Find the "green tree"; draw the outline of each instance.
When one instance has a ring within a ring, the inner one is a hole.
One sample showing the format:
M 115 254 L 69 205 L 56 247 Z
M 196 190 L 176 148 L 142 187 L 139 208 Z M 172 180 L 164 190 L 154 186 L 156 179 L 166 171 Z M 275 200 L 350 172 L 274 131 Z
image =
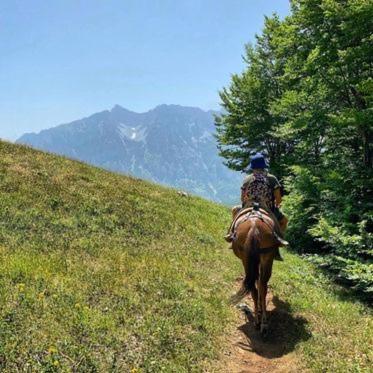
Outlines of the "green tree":
M 249 164 L 250 152 L 255 151 L 265 151 L 271 159 L 273 167 L 281 173 L 281 163 L 280 158 L 291 149 L 291 144 L 280 139 L 273 134 L 284 120 L 270 110 L 271 102 L 281 97 L 282 91 L 281 79 L 285 62 L 275 58 L 274 34 L 281 24 L 277 16 L 265 17 L 265 26 L 262 35 L 256 37 L 257 41 L 255 47 L 247 45 L 244 59 L 247 65 L 246 70 L 241 74 L 233 74 L 230 86 L 223 89 L 220 93 L 223 108 L 225 113 L 216 118 L 217 132 L 220 153 L 227 161 L 229 167 L 236 170 L 245 170 Z
M 247 64 L 245 71 L 240 75 L 233 75 L 231 85 L 220 93 L 225 113 L 217 119 L 217 135 L 221 155 L 226 158 L 229 167 L 239 170 L 244 170 L 248 163 L 250 150 L 266 150 L 275 172 L 284 177 L 288 192 L 285 208 L 291 219 L 289 234 L 292 241 L 303 251 L 324 253 L 322 260 L 332 269 L 339 272 L 339 276 L 366 293 L 373 292 L 372 282 L 372 244 L 373 216 L 372 209 L 373 151 L 372 147 L 373 117 L 372 107 L 373 81 L 372 73 L 373 67 L 373 2 L 369 0 L 292 0 L 291 5 L 291 15 L 282 20 L 275 16 L 265 19 L 264 28 L 254 47 L 247 47 L 245 60 Z

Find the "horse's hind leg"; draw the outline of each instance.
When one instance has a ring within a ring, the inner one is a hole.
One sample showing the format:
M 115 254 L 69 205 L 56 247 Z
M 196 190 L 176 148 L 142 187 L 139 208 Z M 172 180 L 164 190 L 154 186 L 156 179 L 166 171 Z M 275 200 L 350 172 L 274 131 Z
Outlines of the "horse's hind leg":
M 261 327 L 260 329 L 262 334 L 266 334 L 268 330 L 268 323 L 266 307 L 266 299 L 268 288 L 268 282 L 270 278 L 272 273 L 273 255 L 270 257 L 261 257 L 260 270 L 258 285 L 259 283 L 259 296 L 261 309 L 262 313 L 261 318 Z
M 268 329 L 268 324 L 266 308 L 266 304 L 267 284 L 263 280 L 259 280 L 259 291 L 260 295 L 261 311 L 261 317 L 260 330 L 262 334 L 266 333 Z
M 253 287 L 251 291 L 252 299 L 253 297 L 254 306 L 255 324 L 256 328 L 260 326 L 260 316 L 259 312 L 260 312 L 258 301 L 258 291 L 256 287 Z

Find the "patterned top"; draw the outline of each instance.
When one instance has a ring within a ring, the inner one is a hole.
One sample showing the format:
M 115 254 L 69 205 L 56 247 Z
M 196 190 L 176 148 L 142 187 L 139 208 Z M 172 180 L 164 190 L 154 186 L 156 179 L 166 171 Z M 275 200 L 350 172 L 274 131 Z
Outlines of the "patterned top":
M 243 206 L 247 206 L 254 202 L 259 203 L 262 207 L 266 207 L 273 211 L 275 206 L 274 201 L 274 190 L 280 188 L 280 184 L 278 180 L 275 176 L 270 174 L 265 171 L 257 171 L 245 177 L 243 182 L 242 191 L 242 200 Z

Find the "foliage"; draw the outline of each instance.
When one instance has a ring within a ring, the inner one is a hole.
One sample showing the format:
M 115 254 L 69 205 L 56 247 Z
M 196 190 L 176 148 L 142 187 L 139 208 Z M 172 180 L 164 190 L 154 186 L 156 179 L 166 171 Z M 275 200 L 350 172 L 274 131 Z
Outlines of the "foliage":
M 256 46 L 247 48 L 245 61 L 248 65 L 242 75 L 233 75 L 231 84 L 220 93 L 225 113 L 216 120 L 220 154 L 227 159 L 228 166 L 237 170 L 244 170 L 248 163 L 250 150 L 260 150 L 268 153 L 273 171 L 283 179 L 288 193 L 285 199 L 285 209 L 290 219 L 289 236 L 295 247 L 301 251 L 328 256 L 318 258 L 318 262 L 327 264 L 335 257 L 335 264 L 330 269 L 338 267 L 338 276 L 345 279 L 368 296 L 372 296 L 373 277 L 364 274 L 371 274 L 373 218 L 372 206 L 373 126 L 372 98 L 373 94 L 373 39 L 371 33 L 373 26 L 373 3 L 369 0 L 293 0 L 291 15 L 282 20 L 275 16 L 266 18 L 262 34 L 258 36 Z M 359 271 L 350 269 L 357 267 Z
M 330 281 L 329 276 L 322 274 L 318 268 L 308 261 L 300 259 L 298 256 L 285 252 L 284 261 L 280 263 L 276 262 L 272 280 L 273 292 L 279 300 L 286 303 L 295 317 L 295 322 L 289 325 L 285 324 L 283 334 L 288 333 L 285 328 L 294 328 L 303 333 L 311 332 L 312 338 L 305 343 L 301 343 L 297 350 L 301 355 L 310 371 L 315 372 L 369 372 L 373 361 L 373 352 L 371 348 L 373 340 L 373 321 L 371 309 L 363 306 L 346 288 L 337 286 Z M 308 369 L 297 369 L 302 372 Z M 352 266 L 356 263 L 351 261 Z

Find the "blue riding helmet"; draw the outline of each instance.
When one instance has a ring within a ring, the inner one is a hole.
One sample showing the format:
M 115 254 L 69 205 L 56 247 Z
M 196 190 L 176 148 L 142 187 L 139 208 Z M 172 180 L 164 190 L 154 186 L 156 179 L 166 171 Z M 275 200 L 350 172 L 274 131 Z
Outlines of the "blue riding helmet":
M 269 167 L 268 164 L 265 159 L 264 155 L 261 153 L 257 153 L 251 158 L 250 167 L 249 167 L 251 170 L 256 169 L 265 169 Z

